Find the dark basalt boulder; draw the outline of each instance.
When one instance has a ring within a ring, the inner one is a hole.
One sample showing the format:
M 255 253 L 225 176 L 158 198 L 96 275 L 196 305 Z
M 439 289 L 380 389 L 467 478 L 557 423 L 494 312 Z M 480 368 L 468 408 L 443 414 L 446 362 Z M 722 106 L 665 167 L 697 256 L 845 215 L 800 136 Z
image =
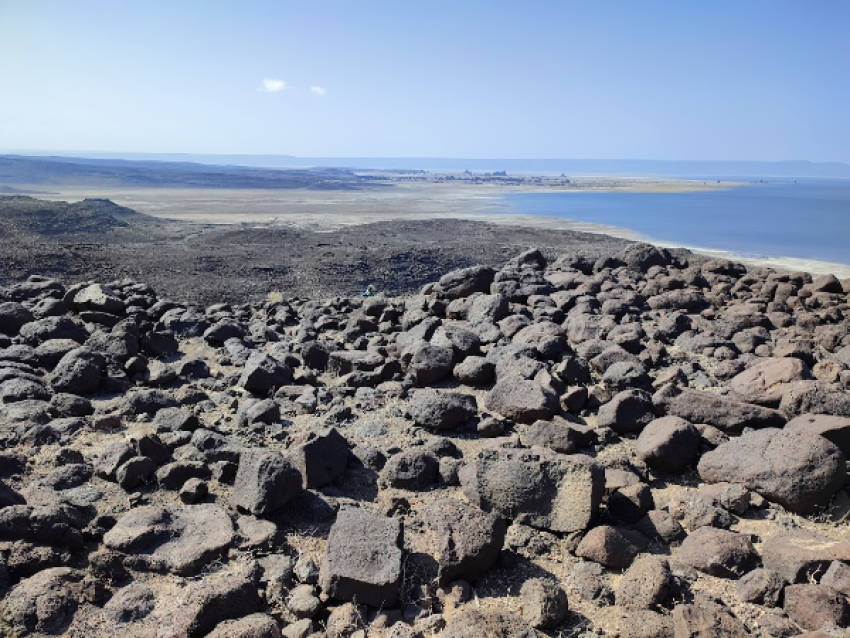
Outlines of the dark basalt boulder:
M 296 467 L 280 453 L 261 449 L 247 449 L 241 453 L 233 490 L 232 501 L 235 506 L 256 515 L 261 515 L 273 512 L 286 505 L 302 492 L 305 479 Z
M 694 461 L 699 451 L 700 437 L 699 431 L 689 422 L 681 418 L 673 416 L 668 416 L 653 420 L 647 424 L 638 437 L 636 444 L 637 457 L 653 469 L 665 472 L 674 472 L 682 470 Z
M 83 348 L 79 348 L 69 352 L 63 356 L 50 376 L 50 382 L 55 392 L 83 395 L 95 392 L 100 384 L 101 374 L 105 367 L 104 357 L 99 353 Z
M 731 379 L 730 387 L 734 396 L 741 401 L 775 408 L 779 405 L 785 393 L 790 389 L 793 382 L 810 378 L 811 373 L 807 365 L 799 359 L 791 357 L 762 359 Z
M 255 352 L 250 356 L 245 364 L 242 374 L 237 384 L 249 392 L 261 396 L 266 396 L 276 389 L 291 383 L 293 378 L 292 369 L 284 363 L 277 360 L 261 352 Z
M 375 607 L 393 607 L 399 598 L 402 575 L 402 526 L 397 519 L 383 517 L 361 509 L 347 508 L 340 511 L 328 537 L 324 558 L 320 568 L 319 585 L 329 597 L 347 601 L 352 600 Z
M 219 624 L 231 619 L 238 619 L 258 611 L 262 605 L 255 585 L 242 576 L 234 574 L 225 574 L 206 578 L 191 585 L 184 599 L 177 608 L 171 619 L 172 627 L 176 635 L 198 638 L 209 635 Z M 228 635 L 236 637 L 240 634 L 233 633 Z
M 426 505 L 423 515 L 427 523 L 436 530 L 439 539 L 439 553 L 437 557 L 439 566 L 438 579 L 442 586 L 457 580 L 475 581 L 489 571 L 498 558 L 505 540 L 506 525 L 503 519 L 493 514 L 489 514 L 455 499 L 441 498 L 433 500 Z
M 105 547 L 133 556 L 135 568 L 150 571 L 166 571 L 174 574 L 186 576 L 196 575 L 208 564 L 226 553 L 234 538 L 233 524 L 226 511 L 217 504 L 202 504 L 177 507 L 152 505 L 137 507 L 122 515 L 113 527 L 102 537 Z
M 443 430 L 455 428 L 477 414 L 477 404 L 474 396 L 467 394 L 428 389 L 420 389 L 415 392 L 408 403 L 408 413 L 417 425 L 437 430 Z
M 453 271 L 441 277 L 438 284 L 439 289 L 446 298 L 453 299 L 470 296 L 474 293 L 488 293 L 496 272 L 490 267 L 478 265 Z
M 350 455 L 349 447 L 345 438 L 334 427 L 322 431 L 310 433 L 307 440 L 290 448 L 287 452 L 288 459 L 300 473 L 303 478 L 303 485 L 305 489 L 320 487 L 333 481 L 345 472 Z
M 724 578 L 736 579 L 750 571 L 757 565 L 759 558 L 758 554 L 747 536 L 731 531 L 708 526 L 694 530 L 682 543 L 677 554 L 679 560 L 705 573 Z
M 551 390 L 534 381 L 514 378 L 503 379 L 499 380 L 492 390 L 488 393 L 485 403 L 486 408 L 503 416 L 521 423 L 531 423 L 540 419 L 547 420 L 559 411 L 558 396 Z
M 765 567 L 779 573 L 786 582 L 793 583 L 809 582 L 816 574 L 823 574 L 833 561 L 850 562 L 850 543 L 834 539 L 803 529 L 793 529 L 777 533 L 765 540 L 762 549 L 762 559 Z
M 22 326 L 35 320 L 35 318 L 30 310 L 18 302 L 2 302 L 0 305 L 0 334 L 4 334 L 10 336 L 16 336 Z
M 82 588 L 83 572 L 65 567 L 52 567 L 39 572 L 17 584 L 0 604 L 0 619 L 11 636 L 26 636 L 36 634 L 58 635 L 63 633 L 70 623 L 82 599 Z
M 486 511 L 491 511 L 516 522 L 558 532 L 573 532 L 586 530 L 596 518 L 604 490 L 604 469 L 589 457 L 582 455 L 562 455 L 543 449 L 527 450 L 505 449 L 492 450 L 484 449 L 474 463 L 462 469 L 460 473 L 461 487 L 469 500 Z
M 539 634 L 529 625 L 519 617 L 507 611 L 499 610 L 480 610 L 473 606 L 468 606 L 459 614 L 451 619 L 441 634 L 441 638 L 538 638 Z
M 724 482 L 739 483 L 796 513 L 811 514 L 819 507 L 827 505 L 835 493 L 844 485 L 846 474 L 845 457 L 839 448 L 821 436 L 769 428 L 744 434 L 703 455 L 698 465 L 699 476 L 708 483 Z
M 653 403 L 658 413 L 680 417 L 692 423 L 702 423 L 714 426 L 724 431 L 731 430 L 736 431 L 747 427 L 752 428 L 783 427 L 787 419 L 783 412 L 747 403 L 731 400 L 714 394 L 668 384 L 653 394 Z
M 436 483 L 439 476 L 439 462 L 435 455 L 424 449 L 413 449 L 393 455 L 387 460 L 381 475 L 384 482 L 387 486 L 399 489 L 404 489 L 413 491 L 422 490 Z

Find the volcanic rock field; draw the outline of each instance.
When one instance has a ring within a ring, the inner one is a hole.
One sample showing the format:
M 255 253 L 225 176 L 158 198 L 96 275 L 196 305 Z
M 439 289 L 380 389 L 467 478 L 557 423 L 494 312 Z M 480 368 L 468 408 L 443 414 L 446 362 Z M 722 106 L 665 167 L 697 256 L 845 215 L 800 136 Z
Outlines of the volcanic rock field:
M 271 294 L 264 302 L 197 305 L 159 294 L 147 283 L 126 279 L 72 284 L 36 274 L 0 289 L 0 636 L 285 638 L 356 637 L 529 638 L 535 636 L 704 637 L 715 636 L 846 636 L 850 613 L 850 497 L 847 476 L 850 428 L 850 280 L 746 268 L 738 263 L 672 254 L 646 244 L 622 242 L 601 252 L 528 250 L 495 267 L 474 265 L 453 270 L 408 295 L 318 297 Z

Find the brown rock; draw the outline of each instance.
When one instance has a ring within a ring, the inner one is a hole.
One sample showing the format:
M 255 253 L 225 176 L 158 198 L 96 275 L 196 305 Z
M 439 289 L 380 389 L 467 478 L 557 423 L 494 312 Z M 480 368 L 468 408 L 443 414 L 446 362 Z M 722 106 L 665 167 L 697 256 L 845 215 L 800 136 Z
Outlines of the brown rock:
M 683 542 L 678 551 L 678 558 L 686 564 L 705 573 L 724 578 L 737 578 L 752 569 L 758 563 L 758 555 L 749 539 L 742 534 L 712 527 L 701 527 L 690 534 Z
M 850 453 L 850 417 L 833 416 L 814 414 L 803 414 L 794 418 L 787 423 L 784 429 L 790 431 L 801 432 L 823 436 L 839 447 L 847 458 Z
M 745 638 L 750 635 L 743 623 L 733 616 L 729 610 L 717 604 L 704 603 L 699 605 L 691 604 L 676 606 L 673 611 L 674 634 L 676 637 L 701 638 Z
M 650 468 L 664 472 L 674 472 L 682 470 L 694 461 L 699 449 L 700 437 L 699 433 L 693 425 L 684 419 L 673 416 L 667 416 L 655 420 L 649 423 L 640 434 L 636 443 L 636 451 L 639 459 L 645 462 Z
M 625 535 L 615 527 L 603 525 L 591 529 L 580 542 L 576 550 L 576 556 L 598 563 L 612 569 L 623 569 L 630 565 L 639 552 L 639 548 Z
M 791 357 L 777 357 L 761 359 L 731 380 L 730 386 L 734 396 L 742 401 L 770 407 L 777 407 L 792 382 L 807 379 L 811 377 L 810 369 L 802 360 Z
M 534 381 L 514 378 L 508 378 L 498 382 L 488 394 L 485 400 L 485 407 L 490 410 L 521 423 L 532 423 L 539 419 L 545 420 L 551 418 L 559 409 L 558 395 Z
M 641 610 L 631 614 L 624 620 L 621 635 L 624 638 L 674 638 L 674 630 L 672 618 L 650 610 Z
M 847 596 L 850 596 L 850 566 L 840 561 L 833 561 L 830 565 L 820 582 L 823 585 L 829 586 Z
M 520 591 L 523 619 L 533 627 L 544 629 L 551 629 L 561 624 L 567 617 L 569 610 L 567 596 L 561 587 L 555 582 L 540 578 L 533 578 L 524 582 Z
M 762 559 L 764 566 L 777 572 L 789 583 L 808 582 L 809 577 L 824 573 L 832 561 L 850 562 L 850 543 L 839 541 L 801 529 L 794 529 L 776 534 L 766 539 L 762 546 Z
M 655 408 L 665 414 L 678 416 L 692 423 L 703 423 L 714 426 L 722 430 L 740 430 L 744 428 L 782 427 L 787 419 L 782 412 L 764 407 L 732 400 L 708 393 L 687 388 L 681 388 L 671 384 L 660 389 L 652 396 Z
M 616 589 L 616 604 L 630 610 L 636 610 L 649 609 L 664 604 L 670 590 L 670 570 L 666 559 L 655 556 L 643 556 L 635 561 L 621 578 Z
M 760 604 L 770 607 L 777 607 L 785 583 L 784 579 L 776 572 L 770 569 L 758 568 L 744 575 L 736 585 L 737 594 L 739 599 L 745 602 Z
M 807 583 L 791 585 L 785 588 L 784 597 L 784 609 L 791 619 L 801 627 L 808 630 L 817 630 L 828 624 L 843 627 L 847 624 L 850 610 L 844 596 L 839 592 L 831 587 Z
M 468 607 L 458 615 L 451 620 L 441 634 L 441 638 L 538 638 L 537 632 L 521 619 L 507 611 L 495 610 L 482 611 L 474 607 Z
M 840 449 L 822 437 L 790 431 L 767 429 L 745 434 L 720 446 L 713 451 L 704 454 L 698 465 L 699 474 L 703 480 L 710 483 L 725 482 L 739 483 L 796 513 L 807 514 L 814 512 L 818 507 L 827 505 L 835 492 L 843 486 L 846 473 L 845 458 Z

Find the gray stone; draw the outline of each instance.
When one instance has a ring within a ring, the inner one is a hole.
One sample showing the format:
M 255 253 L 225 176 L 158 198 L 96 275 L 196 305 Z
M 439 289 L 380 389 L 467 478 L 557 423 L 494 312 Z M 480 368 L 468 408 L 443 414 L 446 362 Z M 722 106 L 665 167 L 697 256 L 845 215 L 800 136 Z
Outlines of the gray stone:
M 439 281 L 439 289 L 446 298 L 455 299 L 469 296 L 476 292 L 483 293 L 488 293 L 496 272 L 491 267 L 477 265 L 452 271 L 441 277 Z
M 802 414 L 790 420 L 783 429 L 789 431 L 820 435 L 832 442 L 841 449 L 846 459 L 850 453 L 850 417 L 834 416 L 814 414 Z
M 218 624 L 213 631 L 207 634 L 206 638 L 281 638 L 282 634 L 275 619 L 271 616 L 261 613 L 256 613 L 234 620 L 226 620 Z
M 439 475 L 439 461 L 432 453 L 425 449 L 413 449 L 393 455 L 387 461 L 382 471 L 382 480 L 389 487 L 414 491 L 424 489 L 436 483 Z
M 784 590 L 784 608 L 790 619 L 805 630 L 814 631 L 821 629 L 826 625 L 846 628 L 850 615 L 850 609 L 844 596 L 836 590 L 827 586 L 807 583 L 790 585 Z
M 453 374 L 457 381 L 464 384 L 476 386 L 487 385 L 493 382 L 495 371 L 495 364 L 480 356 L 469 356 L 455 366 L 453 370 Z
M 408 403 L 408 412 L 416 424 L 420 426 L 438 430 L 450 429 L 462 424 L 477 413 L 477 403 L 473 395 L 429 389 L 421 389 L 414 392 Z
M 839 384 L 827 384 L 816 381 L 799 381 L 792 385 L 784 395 L 779 407 L 784 412 L 790 415 L 798 415 L 808 413 L 846 417 L 850 417 L 850 393 Z
M 604 469 L 590 458 L 579 454 L 567 456 L 544 450 L 486 449 L 481 451 L 477 460 L 467 471 L 460 472 L 461 486 L 466 496 L 485 511 L 492 511 L 516 522 L 558 532 L 573 532 L 585 530 L 595 520 L 604 491 Z
M 699 450 L 700 436 L 698 430 L 689 422 L 681 418 L 673 416 L 668 416 L 651 421 L 641 432 L 636 443 L 636 451 L 639 459 L 643 461 L 652 469 L 665 472 L 674 472 L 681 471 L 695 460 Z
M 741 373 L 730 380 L 730 387 L 735 398 L 745 402 L 771 407 L 777 407 L 786 391 L 790 389 L 792 382 L 810 378 L 811 374 L 809 368 L 802 360 L 792 357 L 778 357 L 761 359 Z
M 293 378 L 292 370 L 285 364 L 261 352 L 253 352 L 245 364 L 242 375 L 239 380 L 238 385 L 251 393 L 262 396 L 268 395 L 272 391 L 277 388 L 291 383 Z
M 674 636 L 690 637 L 723 638 L 746 638 L 750 635 L 743 623 L 734 616 L 728 609 L 717 604 L 706 601 L 699 604 L 679 604 L 674 608 L 673 613 Z
M 160 433 L 164 432 L 193 431 L 199 428 L 199 422 L 196 416 L 186 408 L 168 407 L 157 411 L 153 421 L 153 426 L 156 432 Z
M 165 635 L 193 638 L 207 636 L 221 623 L 228 620 L 241 618 L 259 610 L 261 603 L 255 586 L 243 577 L 233 574 L 224 574 L 211 577 L 191 584 L 185 598 L 169 618 L 168 629 L 171 633 Z M 240 634 L 223 634 L 235 638 Z
M 490 410 L 521 423 L 532 423 L 539 419 L 545 420 L 550 418 L 560 410 L 557 394 L 534 381 L 512 378 L 499 381 L 488 394 L 485 401 L 485 407 Z
M 496 609 L 488 610 L 480 610 L 472 606 L 464 608 L 461 613 L 453 617 L 441 634 L 439 638 L 539 638 L 539 634 L 530 626 L 518 617 L 506 611 Z
M 542 629 L 553 629 L 565 621 L 569 612 L 567 596 L 563 589 L 556 582 L 541 578 L 532 578 L 524 582 L 521 588 L 520 593 L 523 620 L 534 627 Z
M 416 350 L 409 364 L 409 370 L 421 387 L 433 384 L 451 375 L 455 360 L 454 350 L 450 347 L 443 347 L 427 344 Z
M 0 334 L 4 334 L 10 336 L 16 336 L 22 326 L 36 319 L 31 312 L 24 306 L 17 302 L 4 302 L 0 304 Z
M 444 586 L 453 581 L 462 580 L 473 582 L 485 574 L 497 560 L 505 539 L 506 525 L 503 519 L 493 514 L 489 514 L 455 499 L 439 498 L 428 503 L 422 513 L 429 526 L 436 530 L 439 540 L 439 553 L 437 557 L 439 566 L 438 581 L 440 585 Z
M 268 514 L 282 508 L 303 491 L 304 477 L 293 464 L 280 453 L 259 449 L 249 449 L 242 452 L 234 485 L 232 498 L 234 505 L 256 515 Z
M 224 508 L 213 504 L 202 504 L 179 507 L 143 506 L 131 510 L 120 517 L 114 527 L 104 535 L 104 544 L 107 548 L 133 555 L 136 559 L 135 568 L 155 571 L 167 571 L 180 575 L 195 575 L 210 562 L 226 553 L 234 537 L 233 525 Z
M 0 618 L 11 636 L 25 636 L 33 634 L 46 634 L 55 635 L 63 633 L 70 623 L 78 606 L 78 598 L 81 593 L 81 583 L 84 573 L 64 566 L 45 569 L 22 581 L 14 587 L 0 604 Z
M 156 600 L 153 592 L 150 587 L 142 583 L 134 582 L 117 591 L 104 607 L 104 615 L 108 621 L 117 625 L 132 623 L 145 619 L 154 609 Z
M 759 557 L 748 537 L 738 533 L 712 527 L 702 527 L 692 532 L 683 542 L 679 549 L 677 556 L 682 562 L 704 573 L 724 578 L 737 578 L 755 567 Z
M 70 394 L 88 394 L 96 391 L 100 382 L 100 375 L 106 364 L 102 355 L 83 348 L 77 348 L 76 350 L 72 350 L 61 359 L 50 375 L 50 383 L 55 392 L 66 392 Z
M 600 408 L 598 414 L 598 426 L 603 427 L 609 427 L 619 434 L 638 433 L 655 418 L 651 395 L 647 392 L 637 389 L 629 389 L 617 394 L 607 403 Z
M 348 601 L 356 599 L 358 603 L 379 607 L 393 607 L 398 600 L 402 574 L 401 563 L 402 553 L 401 549 L 402 527 L 398 519 L 386 518 L 361 509 L 347 508 L 341 510 L 329 534 L 325 553 L 320 572 L 320 585 L 327 596 Z
M 850 566 L 840 561 L 833 561 L 824 574 L 820 582 L 823 585 L 829 586 L 847 596 L 850 596 Z
M 758 568 L 741 577 L 736 586 L 738 598 L 744 602 L 764 605 L 768 607 L 776 607 L 779 602 L 785 582 L 781 575 L 770 569 Z
M 674 632 L 672 618 L 650 610 L 641 610 L 630 614 L 623 623 L 622 638 L 674 638 Z
M 640 550 L 622 530 L 608 525 L 602 525 L 593 528 L 586 534 L 575 550 L 576 556 L 598 563 L 612 569 L 623 569 L 628 567 L 636 557 Z
M 347 441 L 334 427 L 315 433 L 310 433 L 308 440 L 291 448 L 287 452 L 287 457 L 303 477 L 303 485 L 305 489 L 320 487 L 333 481 L 345 472 L 350 454 Z

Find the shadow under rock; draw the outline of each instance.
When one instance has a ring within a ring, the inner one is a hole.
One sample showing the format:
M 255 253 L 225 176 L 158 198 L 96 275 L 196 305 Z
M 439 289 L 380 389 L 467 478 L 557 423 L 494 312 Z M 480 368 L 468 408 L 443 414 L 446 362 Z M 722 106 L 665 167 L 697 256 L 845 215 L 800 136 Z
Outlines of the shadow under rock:
M 411 603 L 421 603 L 424 594 L 423 590 L 432 591 L 436 588 L 439 565 L 434 557 L 424 552 L 406 551 L 402 563 L 402 583 L 401 600 L 402 604 Z
M 337 508 L 334 500 L 310 491 L 305 491 L 284 508 L 270 515 L 263 516 L 265 519 L 275 523 L 282 532 L 293 532 L 303 536 L 326 539 L 337 516 Z
M 362 466 L 356 462 L 350 462 L 345 472 L 330 484 L 319 489 L 323 495 L 333 498 L 344 498 L 359 501 L 375 502 L 379 493 L 378 482 L 378 475 L 375 471 Z

